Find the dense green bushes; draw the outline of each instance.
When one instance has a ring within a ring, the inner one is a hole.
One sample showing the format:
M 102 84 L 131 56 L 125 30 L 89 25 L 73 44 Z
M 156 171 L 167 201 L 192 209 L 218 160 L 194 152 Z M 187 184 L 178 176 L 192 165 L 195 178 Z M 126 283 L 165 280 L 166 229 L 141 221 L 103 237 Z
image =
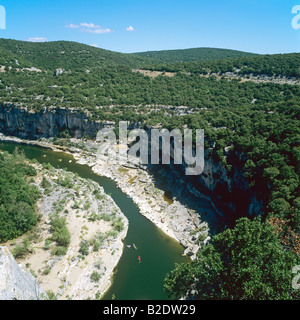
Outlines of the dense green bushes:
M 0 243 L 17 237 L 28 231 L 30 229 L 37 223 L 38 217 L 35 211 L 35 204 L 39 196 L 39 193 L 37 187 L 28 183 L 28 177 L 36 175 L 35 169 L 26 162 L 25 157 L 17 152 L 13 155 L 10 155 L 6 153 L 0 153 Z
M 52 235 L 50 239 L 50 240 L 55 242 L 57 244 L 56 245 L 52 253 L 55 255 L 65 255 L 71 241 L 71 235 L 67 227 L 66 218 L 57 216 L 58 215 L 54 215 L 51 219 L 50 222 L 51 228 L 50 228 Z
M 241 218 L 234 229 L 229 229 L 214 237 L 213 241 L 208 245 L 201 248 L 197 255 L 197 259 L 190 264 L 183 264 L 179 265 L 166 277 L 164 285 L 166 290 L 170 295 L 178 298 L 186 295 L 187 291 L 191 296 L 203 299 L 263 300 L 300 299 L 300 292 L 294 289 L 291 284 L 293 276 L 292 269 L 295 265 L 299 264 L 299 260 L 290 252 L 283 249 L 278 238 L 275 234 L 273 229 L 268 223 L 262 223 L 257 219 L 251 221 L 246 218 Z

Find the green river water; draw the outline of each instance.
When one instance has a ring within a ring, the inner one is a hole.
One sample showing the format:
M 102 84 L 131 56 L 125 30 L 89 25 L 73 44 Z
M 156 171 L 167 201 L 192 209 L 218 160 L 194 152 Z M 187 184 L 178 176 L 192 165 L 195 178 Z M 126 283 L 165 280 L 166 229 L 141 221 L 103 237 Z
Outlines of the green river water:
M 113 280 L 113 284 L 103 297 L 104 300 L 111 300 L 113 296 L 116 300 L 164 300 L 169 299 L 163 289 L 163 281 L 167 273 L 173 269 L 176 263 L 187 262 L 191 259 L 182 256 L 183 251 L 183 247 L 173 239 L 167 236 L 161 231 L 150 221 L 140 214 L 137 206 L 117 187 L 115 182 L 107 178 L 95 174 L 89 166 L 77 164 L 71 155 L 42 148 L 25 145 L 19 145 L 12 143 L 0 143 L 0 150 L 11 152 L 17 147 L 24 150 L 26 156 L 30 159 L 36 159 L 41 163 L 45 162 L 50 164 L 57 168 L 64 168 L 69 171 L 76 172 L 83 178 L 89 178 L 99 183 L 112 198 L 129 220 L 129 227 L 127 235 L 124 241 L 124 250 L 121 258 L 116 268 Z M 137 250 L 132 248 L 128 249 L 126 246 L 135 243 Z M 138 262 L 138 256 L 141 256 L 141 263 Z

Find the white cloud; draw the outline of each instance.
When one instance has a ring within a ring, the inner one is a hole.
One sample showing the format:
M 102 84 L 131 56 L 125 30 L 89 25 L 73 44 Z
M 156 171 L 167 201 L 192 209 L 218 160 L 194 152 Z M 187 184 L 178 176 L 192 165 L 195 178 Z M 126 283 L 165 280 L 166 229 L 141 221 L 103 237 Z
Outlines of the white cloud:
M 33 37 L 26 39 L 26 41 L 33 42 L 47 42 L 48 40 L 47 38 L 43 37 Z
M 94 29 L 98 29 L 102 27 L 98 25 L 96 25 L 93 23 L 80 23 L 80 26 Z
M 84 32 L 87 32 L 95 34 L 103 34 L 112 32 L 112 30 L 107 28 L 105 29 L 90 29 L 86 28 L 81 30 Z
M 76 29 L 74 28 L 79 28 L 79 25 L 71 24 L 64 26 L 67 28 Z
M 77 29 L 81 31 L 82 32 L 86 32 L 96 34 L 103 34 L 112 32 L 112 30 L 108 28 L 104 28 L 99 25 L 97 25 L 93 23 L 89 23 L 83 22 L 85 23 L 81 23 L 78 25 L 74 24 L 70 24 L 65 26 L 66 28 Z
M 90 46 L 94 47 L 99 48 L 98 44 L 93 44 Z
M 130 26 L 125 29 L 128 31 L 135 31 L 135 29 L 131 26 Z

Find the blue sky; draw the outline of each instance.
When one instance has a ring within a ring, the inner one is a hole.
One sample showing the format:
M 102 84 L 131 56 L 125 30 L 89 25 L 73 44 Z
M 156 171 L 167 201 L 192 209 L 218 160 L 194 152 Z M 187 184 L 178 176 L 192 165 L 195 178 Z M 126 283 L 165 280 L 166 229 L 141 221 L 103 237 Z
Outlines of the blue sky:
M 260 53 L 277 53 L 300 52 L 300 29 L 296 30 L 292 28 L 291 22 L 293 17 L 292 8 L 296 5 L 300 5 L 300 0 L 173 0 L 48 0 L 0 0 L 0 4 L 6 8 L 6 30 L 0 30 L 0 37 L 20 40 L 43 41 L 66 40 L 75 41 L 119 52 L 134 52 L 152 50 L 177 49 L 197 47 L 210 47 L 225 48 Z

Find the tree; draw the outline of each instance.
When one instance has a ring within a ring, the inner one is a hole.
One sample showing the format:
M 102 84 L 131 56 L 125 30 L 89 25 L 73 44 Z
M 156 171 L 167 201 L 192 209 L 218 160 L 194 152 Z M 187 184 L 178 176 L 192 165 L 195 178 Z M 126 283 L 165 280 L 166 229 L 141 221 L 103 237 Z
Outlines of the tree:
M 190 264 L 180 264 L 165 278 L 164 286 L 166 291 L 170 296 L 181 297 L 179 296 L 191 295 L 200 299 L 221 299 L 246 300 L 258 299 L 262 300 L 275 299 L 295 299 L 300 297 L 299 292 L 295 291 L 291 286 L 292 275 L 291 271 L 293 266 L 299 264 L 299 259 L 289 251 L 284 250 L 277 235 L 276 235 L 272 226 L 267 223 L 263 223 L 257 218 L 252 221 L 246 218 L 242 218 L 238 220 L 234 229 L 228 229 L 214 237 L 211 244 L 200 249 L 196 259 Z
M 278 198 L 270 202 L 270 206 L 273 211 L 274 212 L 279 215 L 284 217 L 285 216 L 286 216 L 290 209 L 290 205 L 289 204 L 285 199 L 281 198 Z

